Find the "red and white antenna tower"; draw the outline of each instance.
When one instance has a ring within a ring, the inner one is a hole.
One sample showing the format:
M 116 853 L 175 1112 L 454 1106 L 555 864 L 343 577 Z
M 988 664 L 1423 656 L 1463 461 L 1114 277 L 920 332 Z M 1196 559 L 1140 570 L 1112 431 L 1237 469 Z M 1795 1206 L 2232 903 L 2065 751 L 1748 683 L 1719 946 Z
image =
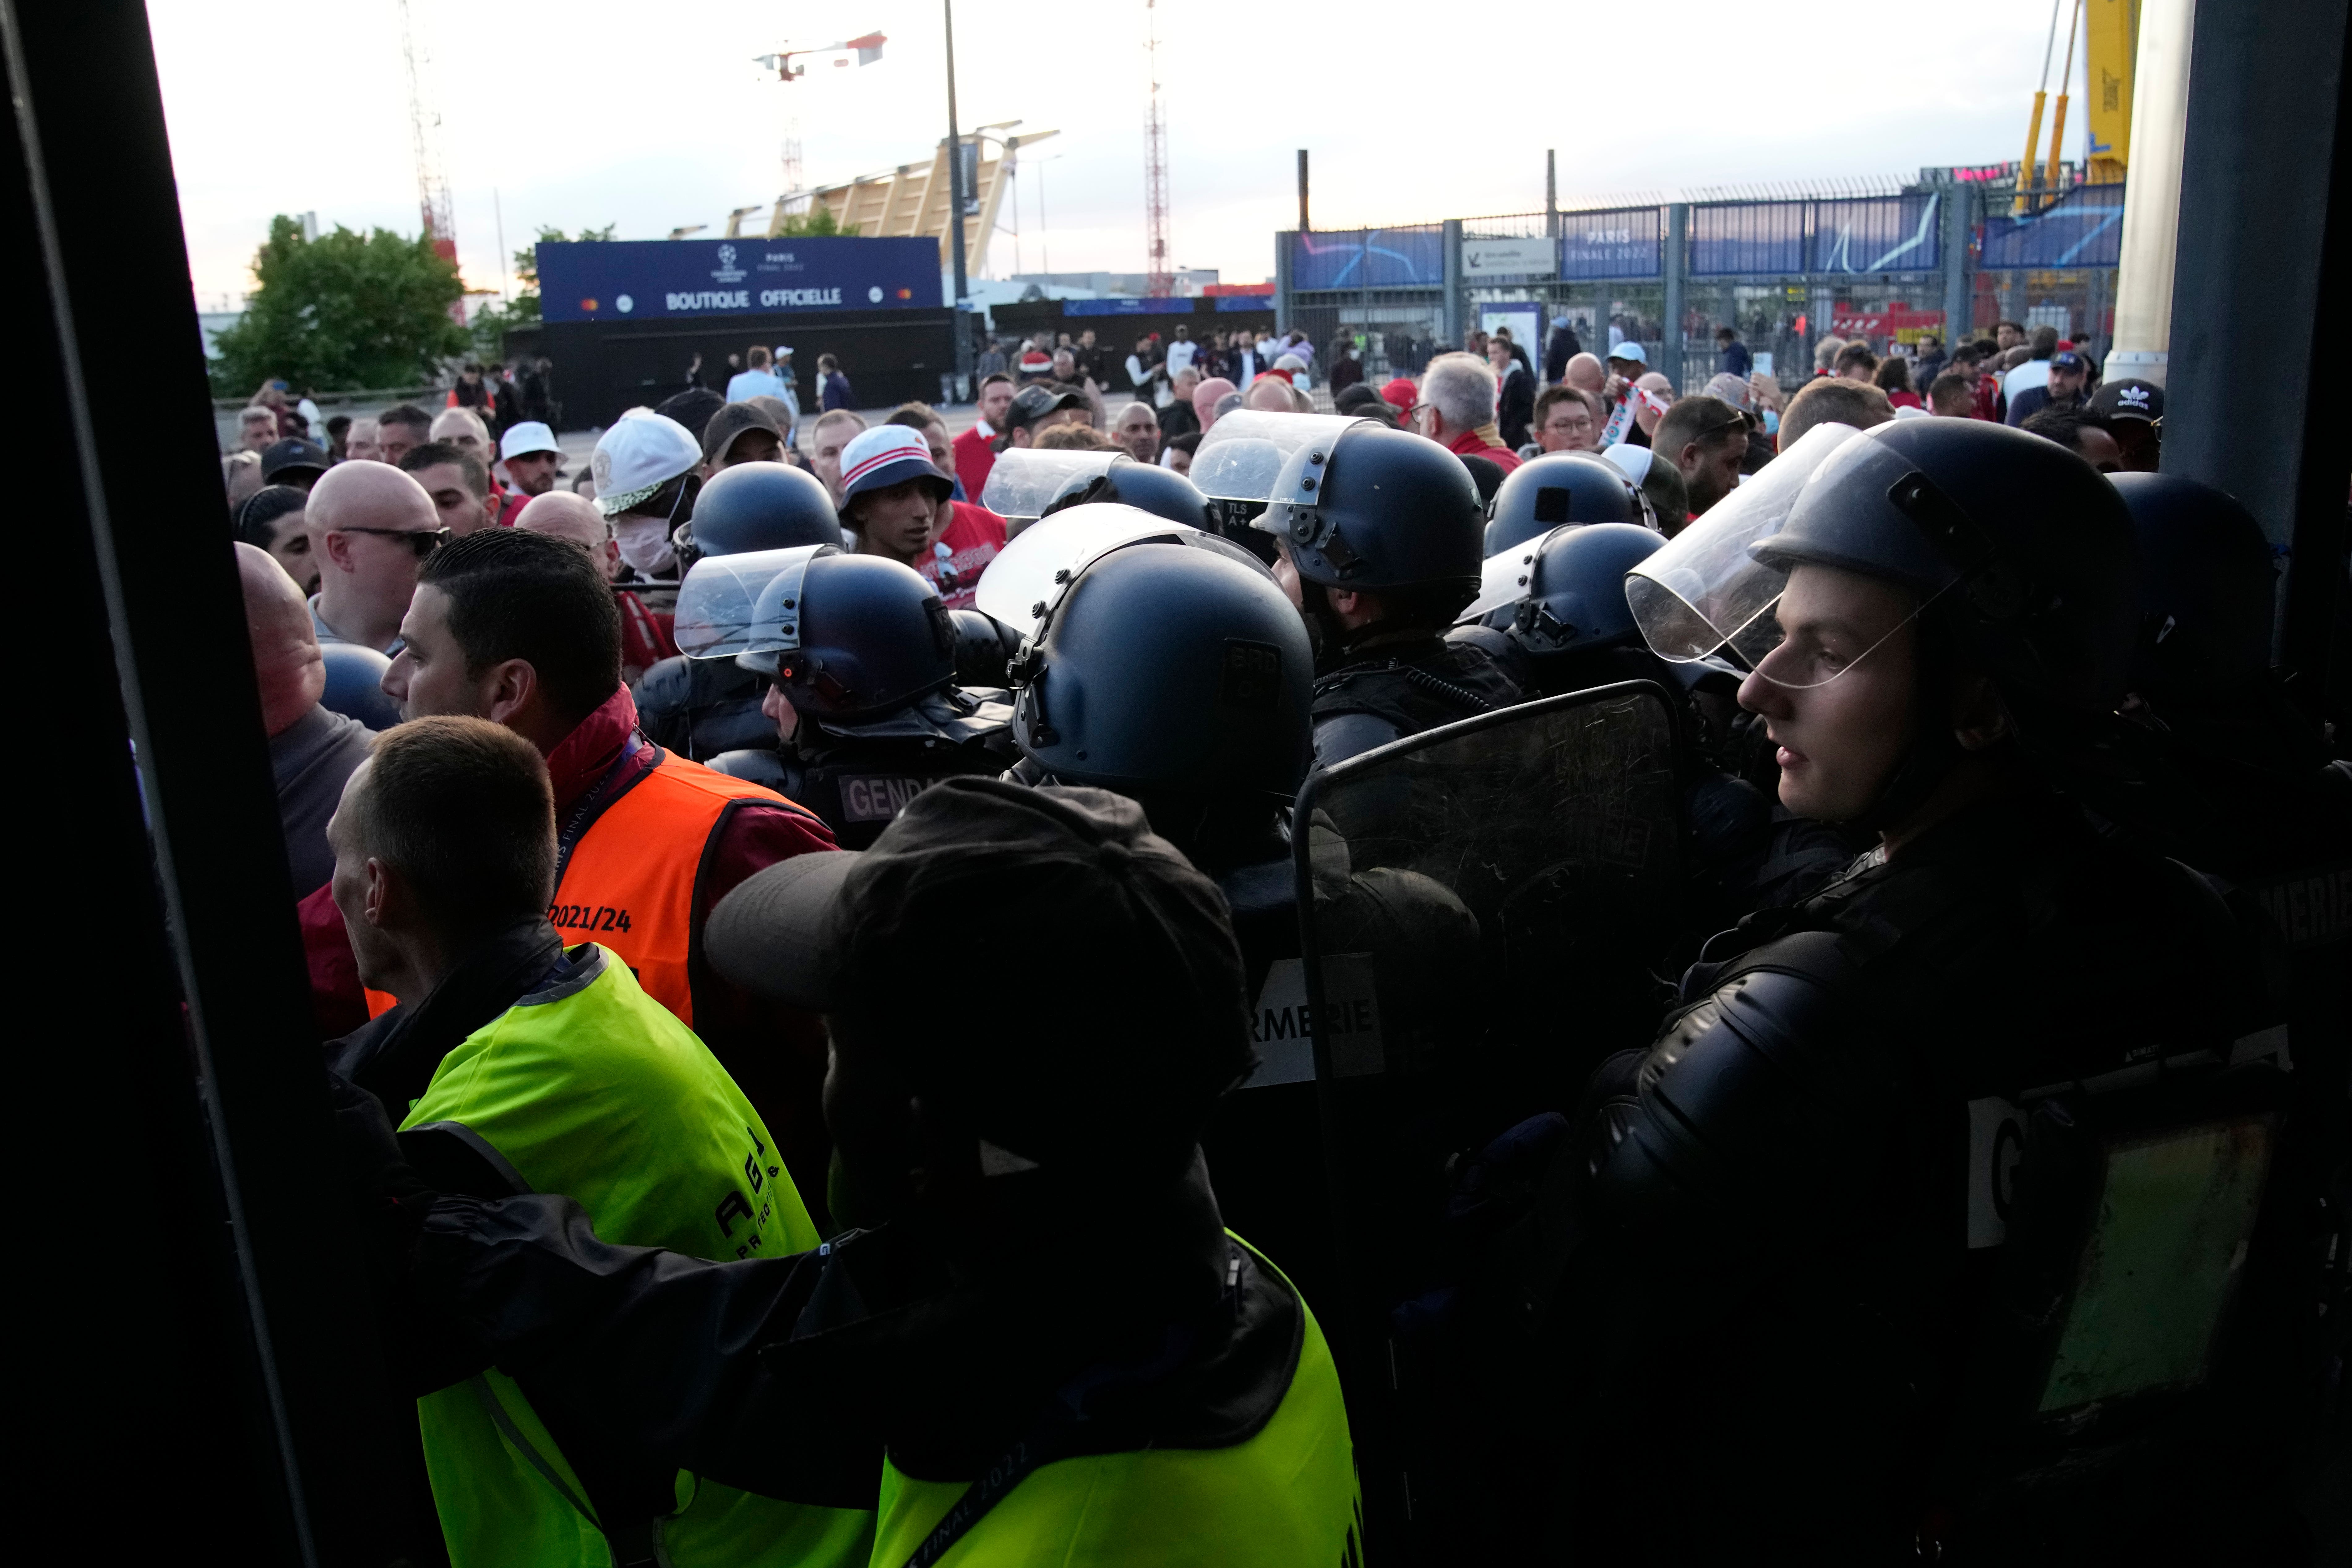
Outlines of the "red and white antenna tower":
M 1156 0 L 1147 0 L 1147 53 L 1150 79 L 1146 142 L 1145 195 L 1149 253 L 1148 295 L 1167 298 L 1174 293 L 1174 277 L 1169 258 L 1169 207 L 1166 120 L 1161 98 L 1157 58 Z
M 410 0 L 400 0 L 403 47 L 408 84 L 414 155 L 423 229 L 436 252 L 454 265 L 457 261 L 453 204 L 439 150 L 440 114 L 430 103 L 426 86 L 431 60 L 426 57 L 422 69 Z

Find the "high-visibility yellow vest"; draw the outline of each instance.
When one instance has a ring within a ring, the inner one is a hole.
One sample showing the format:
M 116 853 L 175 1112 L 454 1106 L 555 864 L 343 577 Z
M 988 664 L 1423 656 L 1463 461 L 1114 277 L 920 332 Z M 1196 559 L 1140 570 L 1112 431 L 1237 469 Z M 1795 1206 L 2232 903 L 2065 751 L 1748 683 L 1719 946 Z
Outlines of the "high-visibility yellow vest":
M 402 1129 L 456 1122 L 495 1151 L 530 1191 L 568 1194 L 580 1204 L 604 1240 L 721 1259 L 810 1251 L 820 1240 L 760 1118 L 711 1053 L 606 950 L 583 943 L 548 982 L 447 1054 Z M 495 1369 L 418 1401 L 425 1460 L 451 1558 L 457 1568 L 603 1568 L 614 1560 L 580 1480 L 516 1384 Z M 654 1525 L 663 1557 L 679 1568 L 737 1563 L 828 1565 L 866 1563 L 873 1514 L 785 1503 L 678 1472 L 676 1511 Z
M 1067 1458 L 1043 1465 L 1022 1479 L 937 1561 L 941 1568 L 1358 1568 L 1362 1560 L 1360 1501 L 1346 1413 L 1335 1366 L 1318 1326 L 1301 1298 L 1305 1324 L 1297 1366 L 1275 1414 L 1254 1436 L 1229 1447 L 1208 1449 L 1161 1447 Z M 968 1489 L 966 1482 L 929 1482 L 907 1476 L 885 1459 L 872 1568 L 902 1568 Z

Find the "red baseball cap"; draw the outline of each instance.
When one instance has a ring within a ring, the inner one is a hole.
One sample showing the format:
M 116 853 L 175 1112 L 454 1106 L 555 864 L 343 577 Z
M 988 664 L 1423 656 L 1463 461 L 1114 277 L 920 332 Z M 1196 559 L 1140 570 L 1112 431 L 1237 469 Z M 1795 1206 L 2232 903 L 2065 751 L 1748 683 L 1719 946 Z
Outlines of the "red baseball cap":
M 1391 380 L 1381 390 L 1381 398 L 1402 414 L 1409 411 L 1417 400 L 1417 389 L 1411 378 L 1398 377 Z

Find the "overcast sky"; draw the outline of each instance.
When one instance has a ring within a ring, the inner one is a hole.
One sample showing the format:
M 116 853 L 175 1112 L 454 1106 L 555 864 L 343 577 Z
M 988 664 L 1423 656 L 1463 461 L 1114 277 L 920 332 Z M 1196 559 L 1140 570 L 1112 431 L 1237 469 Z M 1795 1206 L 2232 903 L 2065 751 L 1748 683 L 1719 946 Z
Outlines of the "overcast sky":
M 1559 150 L 1562 198 L 1741 183 L 1911 174 L 1920 165 L 2015 159 L 2049 36 L 2049 0 L 1624 0 L 1612 4 L 1456 5 L 1386 0 L 1159 0 L 1175 262 L 1255 282 L 1273 273 L 1273 232 L 1296 221 L 1295 150 L 1310 150 L 1315 224 L 1328 228 L 1541 208 L 1545 148 Z M 569 230 L 614 222 L 623 238 L 655 238 L 777 195 L 787 122 L 797 113 L 808 181 L 821 184 L 929 157 L 947 124 L 938 0 L 411 0 L 440 124 L 462 264 L 470 286 L 500 286 L 499 220 L 509 250 L 547 224 Z M 150 0 L 194 282 L 205 308 L 250 288 L 249 260 L 273 214 L 315 211 L 322 226 L 419 226 L 397 0 L 352 0 L 263 16 L 205 0 Z M 956 5 L 959 109 L 964 127 L 1012 119 L 1064 133 L 1025 156 L 1018 184 L 1023 270 L 1143 269 L 1143 0 L 962 0 Z M 872 30 L 889 36 L 883 60 L 858 69 L 812 66 L 809 79 L 783 86 L 751 60 L 782 44 L 821 44 Z M 1009 210 L 983 270 L 1003 277 L 1016 269 Z M 2066 155 L 2080 156 L 2079 93 Z

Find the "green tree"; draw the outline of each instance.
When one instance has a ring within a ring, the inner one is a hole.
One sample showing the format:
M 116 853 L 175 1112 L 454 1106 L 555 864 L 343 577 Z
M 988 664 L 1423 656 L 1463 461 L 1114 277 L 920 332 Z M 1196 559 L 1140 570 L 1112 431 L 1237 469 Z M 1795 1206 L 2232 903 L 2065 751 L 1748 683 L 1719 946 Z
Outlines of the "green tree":
M 242 395 L 272 375 L 316 390 L 393 387 L 431 380 L 445 359 L 468 349 L 469 333 L 450 313 L 464 291 L 457 269 L 423 237 L 410 239 L 380 227 L 364 236 L 341 226 L 315 239 L 306 239 L 297 219 L 277 216 L 252 265 L 257 284 L 241 321 L 215 338 L 220 358 L 214 371 L 215 387 L 226 395 Z
M 787 214 L 779 234 L 783 237 L 817 237 L 839 235 L 843 232 L 830 209 L 820 205 L 806 213 Z

